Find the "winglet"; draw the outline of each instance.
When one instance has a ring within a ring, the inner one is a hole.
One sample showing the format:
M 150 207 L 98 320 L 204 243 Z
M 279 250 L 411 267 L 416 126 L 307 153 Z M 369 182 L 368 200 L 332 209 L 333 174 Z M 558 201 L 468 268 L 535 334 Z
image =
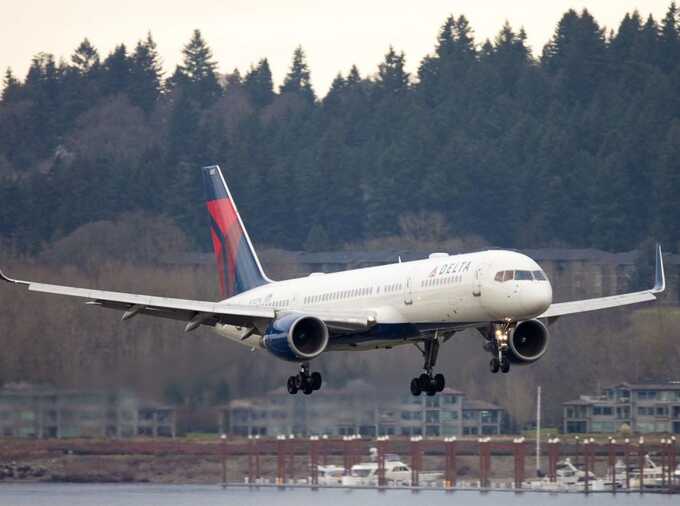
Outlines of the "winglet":
M 17 280 L 9 277 L 0 269 L 0 280 L 10 283 L 14 284 L 18 284 L 29 285 L 30 283 L 26 281 Z
M 662 253 L 661 249 L 661 245 L 657 243 L 656 253 L 655 276 L 655 284 L 651 291 L 653 294 L 664 292 L 666 284 L 665 281 L 665 274 L 664 270 Z
M 8 277 L 3 273 L 2 269 L 0 269 L 0 279 L 6 282 L 12 283 L 16 283 L 17 281 L 13 279 Z

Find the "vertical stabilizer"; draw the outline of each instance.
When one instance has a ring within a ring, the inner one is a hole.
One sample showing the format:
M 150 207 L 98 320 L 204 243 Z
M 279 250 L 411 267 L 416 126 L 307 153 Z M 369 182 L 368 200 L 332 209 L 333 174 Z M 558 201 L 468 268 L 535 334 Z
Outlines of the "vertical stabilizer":
M 202 167 L 204 188 L 206 195 L 206 204 L 210 216 L 211 234 L 218 269 L 220 289 L 223 296 L 227 298 L 264 284 L 270 282 L 264 273 L 225 181 L 219 166 Z

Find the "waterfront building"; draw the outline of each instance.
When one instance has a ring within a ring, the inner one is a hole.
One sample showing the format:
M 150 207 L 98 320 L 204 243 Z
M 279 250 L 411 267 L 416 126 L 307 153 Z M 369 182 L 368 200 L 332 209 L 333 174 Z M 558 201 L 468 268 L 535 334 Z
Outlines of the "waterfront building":
M 324 435 L 335 437 L 358 435 L 367 437 L 386 436 L 414 436 L 437 437 L 489 435 L 505 433 L 508 423 L 507 413 L 500 407 L 489 402 L 468 400 L 463 392 L 449 388 L 434 396 L 415 396 L 390 393 L 370 394 L 376 390 L 362 381 L 355 381 L 340 389 L 323 389 L 316 393 L 312 401 L 306 396 L 291 396 L 282 388 L 274 390 L 261 397 L 234 400 L 219 410 L 220 431 L 237 436 L 272 436 L 293 434 L 297 436 Z
M 139 436 L 161 436 L 174 437 L 176 432 L 176 416 L 174 408 L 140 400 L 133 394 L 126 392 L 110 392 L 91 390 L 59 389 L 22 383 L 5 385 L 0 391 L 0 437 L 39 438 L 107 437 L 120 438 Z
M 611 433 L 629 430 L 634 433 L 667 433 L 680 434 L 680 382 L 654 384 L 637 384 L 623 383 L 606 388 L 601 395 L 583 395 L 579 399 L 563 403 L 563 432 L 568 433 Z

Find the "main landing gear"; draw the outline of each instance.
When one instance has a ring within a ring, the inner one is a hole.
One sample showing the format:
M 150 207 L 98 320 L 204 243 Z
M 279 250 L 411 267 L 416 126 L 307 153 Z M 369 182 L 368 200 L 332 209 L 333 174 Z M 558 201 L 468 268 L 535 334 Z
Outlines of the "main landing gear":
M 436 333 L 433 338 L 425 341 L 424 349 L 419 348 L 425 359 L 424 368 L 426 372 L 411 380 L 410 388 L 412 395 L 417 396 L 424 392 L 429 396 L 434 396 L 437 392 L 441 392 L 445 387 L 445 377 L 440 373 L 433 375 L 432 369 L 436 364 L 439 348 L 441 343 L 438 335 Z
M 508 323 L 495 324 L 490 327 L 484 348 L 494 356 L 490 361 L 489 366 L 490 372 L 496 374 L 499 370 L 503 373 L 508 373 L 510 369 L 510 362 L 508 358 L 508 334 L 511 327 Z
M 309 367 L 309 363 L 305 362 L 300 367 L 300 371 L 297 375 L 289 377 L 287 381 L 287 389 L 289 393 L 294 395 L 300 390 L 306 395 L 310 395 L 314 390 L 319 390 L 322 384 L 322 375 L 318 372 L 314 372 L 310 373 Z

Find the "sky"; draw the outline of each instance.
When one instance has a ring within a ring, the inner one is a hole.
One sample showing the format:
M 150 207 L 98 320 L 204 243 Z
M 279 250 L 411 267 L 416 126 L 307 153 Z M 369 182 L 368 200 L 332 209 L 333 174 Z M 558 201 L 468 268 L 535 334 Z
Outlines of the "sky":
M 625 13 L 638 9 L 644 18 L 650 13 L 658 20 L 662 19 L 671 0 L 584 0 L 577 2 L 566 0 L 346 0 L 339 2 L 316 0 L 131 0 L 102 1 L 81 0 L 5 0 L 0 25 L 0 71 L 10 66 L 18 77 L 24 78 L 34 54 L 46 52 L 67 60 L 81 41 L 87 36 L 104 58 L 117 44 L 124 43 L 131 48 L 150 31 L 157 43 L 166 74 L 170 75 L 181 59 L 181 51 L 195 28 L 200 29 L 212 50 L 220 72 L 227 73 L 238 67 L 242 74 L 261 58 L 268 57 L 277 86 L 283 80 L 291 61 L 293 50 L 300 44 L 306 52 L 314 87 L 323 96 L 339 71 L 345 74 L 354 63 L 363 75 L 373 75 L 390 45 L 406 54 L 408 71 L 415 72 L 421 59 L 433 51 L 438 30 L 449 14 L 464 15 L 469 19 L 478 44 L 495 36 L 506 20 L 517 30 L 524 26 L 535 55 L 540 55 L 543 46 L 550 38 L 561 15 L 570 8 L 589 9 L 601 26 L 616 29 Z

